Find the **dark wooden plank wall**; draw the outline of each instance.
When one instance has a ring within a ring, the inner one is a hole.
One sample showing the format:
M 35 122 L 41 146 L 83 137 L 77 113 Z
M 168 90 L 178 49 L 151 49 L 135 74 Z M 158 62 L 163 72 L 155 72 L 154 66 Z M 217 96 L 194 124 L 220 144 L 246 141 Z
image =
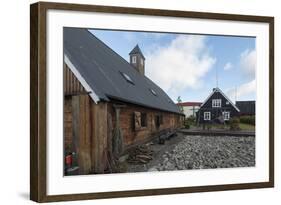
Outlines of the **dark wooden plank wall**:
M 108 140 L 107 142 L 107 104 L 100 102 L 97 104 L 92 100 L 76 77 L 68 67 L 64 64 L 64 147 L 68 149 L 67 151 L 73 151 L 77 153 L 79 169 L 79 174 L 102 173 L 106 168 L 107 157 L 106 153 Z
M 112 133 L 116 123 L 116 115 L 113 107 L 114 103 L 110 103 L 100 102 L 97 104 L 92 100 L 78 80 L 73 74 L 69 68 L 65 64 L 64 69 L 64 86 L 65 90 L 64 117 L 64 131 L 65 147 L 72 146 L 77 153 L 78 157 L 79 171 L 80 174 L 96 173 L 103 173 L 107 166 L 107 153 L 112 142 Z M 124 103 L 125 107 L 121 108 L 120 115 L 120 127 L 123 133 L 124 141 L 126 147 L 149 140 L 152 137 L 164 130 L 170 130 L 180 128 L 182 125 L 181 115 L 156 110 Z M 134 112 L 146 113 L 146 126 L 138 130 L 134 129 Z M 163 123 L 157 128 L 155 123 L 156 115 L 162 115 L 163 119 Z
M 172 130 L 180 128 L 183 126 L 183 116 L 178 114 L 171 113 L 143 107 L 131 104 L 123 104 L 126 106 L 120 110 L 120 127 L 122 130 L 125 146 L 128 147 L 134 144 L 138 144 L 148 140 L 162 132 L 166 130 Z M 135 121 L 134 114 L 135 112 L 146 113 L 146 126 L 136 130 L 134 125 Z M 108 103 L 108 111 L 112 119 L 112 125 L 114 129 L 116 122 L 116 118 L 114 109 L 113 104 L 115 103 Z M 163 123 L 157 129 L 155 121 L 157 115 L 162 115 L 163 119 Z
M 86 91 L 82 85 L 73 73 L 68 67 L 65 63 L 64 65 L 64 84 L 64 94 L 67 95 L 73 95 L 81 93 L 85 93 Z

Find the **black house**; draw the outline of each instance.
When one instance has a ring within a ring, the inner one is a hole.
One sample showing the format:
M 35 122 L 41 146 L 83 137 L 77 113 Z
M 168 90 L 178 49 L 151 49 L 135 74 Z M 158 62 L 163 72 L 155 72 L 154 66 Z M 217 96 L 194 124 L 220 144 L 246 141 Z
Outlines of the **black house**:
M 236 101 L 236 105 L 239 109 L 240 111 L 240 115 L 255 115 L 255 101 Z
M 213 91 L 203 103 L 197 113 L 197 121 L 199 124 L 210 123 L 222 123 L 229 120 L 231 118 L 235 116 L 239 116 L 240 111 L 238 107 L 218 88 L 214 88 Z

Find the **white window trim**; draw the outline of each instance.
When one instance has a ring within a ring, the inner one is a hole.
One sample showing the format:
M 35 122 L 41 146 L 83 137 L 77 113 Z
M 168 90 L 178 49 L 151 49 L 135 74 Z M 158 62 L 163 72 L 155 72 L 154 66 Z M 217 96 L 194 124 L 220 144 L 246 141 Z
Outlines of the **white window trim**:
M 212 99 L 212 107 L 221 107 L 221 99 Z
M 136 56 L 132 56 L 132 63 L 136 63 L 137 59 L 137 57 Z
M 204 120 L 211 120 L 211 112 L 204 112 Z
M 223 119 L 225 120 L 229 120 L 230 118 L 230 112 L 229 111 L 225 111 L 224 113 L 223 111 Z M 226 116 L 227 116 L 227 117 L 226 118 Z

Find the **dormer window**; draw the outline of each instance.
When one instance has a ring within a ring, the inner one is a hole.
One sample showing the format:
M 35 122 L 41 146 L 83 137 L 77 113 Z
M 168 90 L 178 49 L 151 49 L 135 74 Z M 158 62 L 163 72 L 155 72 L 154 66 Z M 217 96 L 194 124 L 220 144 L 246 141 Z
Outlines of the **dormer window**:
M 221 99 L 213 99 L 212 102 L 212 107 L 221 107 Z
M 126 81 L 134 85 L 134 83 L 130 76 L 125 73 L 124 73 L 120 71 L 120 73 Z
M 137 59 L 137 56 L 132 56 L 132 63 L 136 63 Z
M 149 89 L 151 93 L 155 96 L 157 96 L 157 94 L 153 89 Z

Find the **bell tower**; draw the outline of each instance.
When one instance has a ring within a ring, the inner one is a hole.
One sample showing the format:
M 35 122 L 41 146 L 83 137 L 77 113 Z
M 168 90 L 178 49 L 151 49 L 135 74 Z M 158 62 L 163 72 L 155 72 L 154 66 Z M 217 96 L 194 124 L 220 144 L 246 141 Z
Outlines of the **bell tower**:
M 130 56 L 130 64 L 142 75 L 146 74 L 145 73 L 145 58 L 140 49 L 138 45 L 137 44 L 129 54 Z

